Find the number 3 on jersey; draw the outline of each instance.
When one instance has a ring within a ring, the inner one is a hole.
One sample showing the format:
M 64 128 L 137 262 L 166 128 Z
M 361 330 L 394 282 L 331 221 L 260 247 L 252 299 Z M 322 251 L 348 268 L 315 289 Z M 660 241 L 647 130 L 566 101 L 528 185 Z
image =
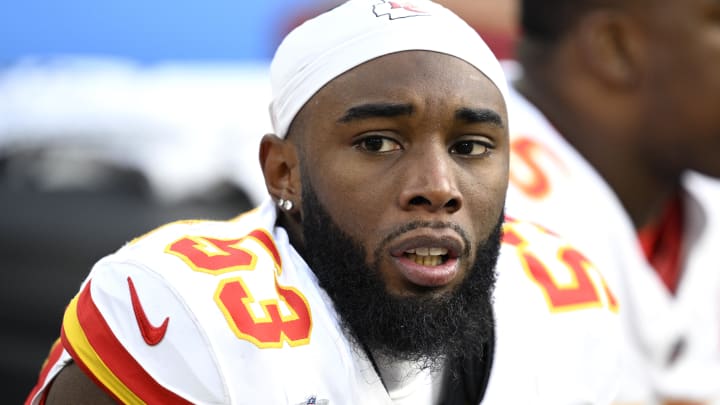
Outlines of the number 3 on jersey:
M 184 237 L 169 245 L 166 252 L 178 256 L 195 271 L 218 275 L 238 270 L 255 271 L 259 256 L 249 248 L 259 245 L 272 259 L 275 268 L 274 283 L 275 297 L 257 300 L 242 277 L 234 277 L 221 280 L 216 290 L 215 301 L 223 313 L 230 327 L 238 338 L 251 342 L 260 348 L 281 348 L 286 341 L 290 346 L 298 346 L 308 344 L 312 327 L 312 318 L 308 303 L 303 294 L 294 288 L 281 286 L 277 281 L 277 277 L 282 271 L 281 259 L 272 237 L 266 231 L 257 229 L 240 239 L 218 239 L 202 237 Z M 258 316 L 255 307 L 262 311 L 262 315 Z M 253 244 L 245 244 L 245 240 L 252 240 Z
M 612 311 L 617 312 L 618 308 L 617 301 L 600 274 L 596 272 L 589 260 L 579 251 L 569 246 L 561 246 L 557 251 L 557 259 L 563 268 L 559 270 L 557 266 L 549 267 L 528 248 L 528 241 L 522 237 L 520 232 L 516 232 L 513 228 L 514 221 L 508 218 L 504 231 L 503 242 L 516 247 L 521 261 L 528 275 L 541 289 L 544 294 L 550 310 L 556 312 L 577 310 L 585 308 L 600 307 L 606 304 Z M 591 276 L 591 272 L 597 275 L 594 282 Z M 544 232 L 550 231 L 540 230 Z

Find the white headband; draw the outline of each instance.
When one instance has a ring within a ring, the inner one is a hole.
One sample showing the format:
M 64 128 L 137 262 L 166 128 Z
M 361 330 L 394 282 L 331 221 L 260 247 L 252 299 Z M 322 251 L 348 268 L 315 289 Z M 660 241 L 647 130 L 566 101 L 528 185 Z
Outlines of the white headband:
M 327 83 L 343 73 L 365 62 L 387 54 L 410 50 L 426 50 L 452 55 L 473 65 L 493 82 L 500 91 L 504 99 L 507 99 L 506 81 L 499 62 L 475 30 L 448 9 L 428 0 L 351 0 L 304 23 L 287 35 L 276 51 L 270 69 L 273 100 L 270 105 L 270 114 L 275 134 L 284 138 L 293 119 L 306 102 Z

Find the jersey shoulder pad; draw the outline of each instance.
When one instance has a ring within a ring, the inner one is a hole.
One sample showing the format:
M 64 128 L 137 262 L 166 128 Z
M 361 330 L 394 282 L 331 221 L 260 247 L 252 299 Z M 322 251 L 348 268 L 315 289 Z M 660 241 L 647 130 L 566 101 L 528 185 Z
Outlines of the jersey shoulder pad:
M 227 386 L 219 370 L 217 359 L 205 331 L 195 315 L 193 298 L 178 294 L 179 286 L 168 282 L 162 275 L 141 264 L 103 260 L 98 263 L 78 294 L 66 308 L 62 326 L 62 343 L 80 368 L 102 385 L 109 393 L 122 403 L 226 403 L 228 398 Z M 201 282 L 195 286 L 197 291 L 207 290 Z
M 557 313 L 587 309 L 600 308 L 618 312 L 618 302 L 601 272 L 582 252 L 556 233 L 537 224 L 507 216 L 503 229 L 503 263 L 508 267 L 518 269 L 515 274 L 520 281 L 530 281 L 534 291 L 540 295 L 545 303 L 544 307 L 552 313 Z
M 497 362 L 495 379 L 499 385 L 507 386 L 511 393 L 516 391 L 522 379 L 536 388 L 543 398 L 542 403 L 575 403 L 584 402 L 596 404 L 609 403 L 617 388 L 619 371 L 620 321 L 618 314 L 618 304 L 600 272 L 579 250 L 551 231 L 532 223 L 509 218 L 504 225 L 503 245 L 499 261 L 494 305 L 497 331 Z M 518 372 L 516 364 L 523 364 L 522 372 Z
M 162 226 L 130 242 L 117 252 L 103 260 L 117 262 L 139 263 L 161 274 L 168 280 L 172 280 L 196 273 L 202 273 L 215 276 L 248 269 L 263 269 L 271 272 L 280 268 L 281 258 L 273 234 L 272 224 L 266 224 L 251 212 L 229 221 L 180 221 Z

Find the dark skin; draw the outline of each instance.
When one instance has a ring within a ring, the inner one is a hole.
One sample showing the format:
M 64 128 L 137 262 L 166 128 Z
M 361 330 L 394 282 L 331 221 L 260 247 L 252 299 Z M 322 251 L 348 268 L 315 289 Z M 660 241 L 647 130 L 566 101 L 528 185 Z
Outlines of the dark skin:
M 53 382 L 48 392 L 46 404 L 76 404 L 80 405 L 85 404 L 109 405 L 117 403 L 101 388 L 97 385 L 74 363 L 69 363 L 58 375 Z
M 260 160 L 270 195 L 294 201 L 295 208 L 279 216 L 279 221 L 289 232 L 293 246 L 303 254 L 301 193 L 304 182 L 311 182 L 319 199 L 342 230 L 363 244 L 367 252 L 373 252 L 390 230 L 412 221 L 426 221 L 452 224 L 462 229 L 468 239 L 467 245 L 453 228 L 417 229 L 389 242 L 381 253 L 380 268 L 389 291 L 397 295 L 443 294 L 453 290 L 466 276 L 478 243 L 488 238 L 503 210 L 508 179 L 508 148 L 507 115 L 504 100 L 492 82 L 471 65 L 454 57 L 426 51 L 408 51 L 381 57 L 361 65 L 333 80 L 312 97 L 298 114 L 286 140 L 270 134 L 263 138 L 260 149 Z M 73 364 L 61 371 L 50 389 L 47 404 L 99 404 L 114 402 Z M 441 272 L 431 266 L 415 266 L 401 255 L 408 248 L 440 246 L 455 251 Z M 469 255 L 459 254 L 467 248 Z
M 544 113 L 558 130 L 600 173 L 618 196 L 637 229 L 657 219 L 669 199 L 681 190 L 681 176 L 690 169 L 715 177 L 720 177 L 720 52 L 720 1 L 716 0 L 609 0 L 606 7 L 599 7 L 585 14 L 557 44 L 550 45 L 528 42 L 522 45 L 519 58 L 524 67 L 524 78 L 515 86 Z M 664 405 L 698 405 L 703 403 L 679 398 L 665 400 Z
M 487 78 L 467 63 L 445 55 L 415 51 L 391 55 L 363 64 L 329 83 L 301 110 L 286 141 L 270 135 L 263 139 L 260 155 L 270 195 L 293 200 L 297 208 L 285 220 L 294 246 L 302 249 L 300 207 L 302 203 L 300 192 L 305 181 L 312 183 L 320 201 L 343 231 L 363 244 L 368 252 L 373 252 L 390 230 L 416 220 L 449 222 L 461 226 L 470 237 L 470 257 L 475 256 L 474 245 L 487 238 L 503 207 L 508 175 L 506 111 L 500 93 Z M 400 295 L 416 293 L 429 286 L 409 280 L 394 250 L 416 243 L 434 245 L 444 238 L 465 249 L 457 234 L 451 230 L 421 230 L 400 240 L 391 242 L 383 257 L 381 269 L 386 278 L 388 289 Z M 451 290 L 462 279 L 469 265 L 466 258 L 459 258 L 456 271 L 449 280 L 432 286 L 435 293 Z M 299 166 L 306 161 L 305 169 L 309 178 L 302 178 Z M 429 238 L 428 242 L 415 242 L 424 238 Z M 383 83 L 369 87 L 368 83 Z
M 720 27 L 720 0 L 634 0 L 630 1 L 608 1 L 616 7 L 600 7 L 586 14 L 557 44 L 548 46 L 528 42 L 521 47 L 520 58 L 525 68 L 525 78 L 516 84 L 517 88 L 541 109 L 559 131 L 601 174 L 617 194 L 636 227 L 641 227 L 657 217 L 670 196 L 679 190 L 681 176 L 689 169 L 715 177 L 720 177 L 720 116 L 717 109 L 720 104 Z

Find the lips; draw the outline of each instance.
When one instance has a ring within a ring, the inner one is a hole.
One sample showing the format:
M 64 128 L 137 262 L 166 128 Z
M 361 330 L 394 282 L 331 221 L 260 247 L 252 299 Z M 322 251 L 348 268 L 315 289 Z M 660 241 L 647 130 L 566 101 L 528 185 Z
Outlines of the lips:
M 414 232 L 405 236 L 393 244 L 390 250 L 391 257 L 400 273 L 409 281 L 417 285 L 427 287 L 440 287 L 451 283 L 459 273 L 459 262 L 458 258 L 463 249 L 464 244 L 455 232 L 449 230 L 429 229 L 418 232 Z

